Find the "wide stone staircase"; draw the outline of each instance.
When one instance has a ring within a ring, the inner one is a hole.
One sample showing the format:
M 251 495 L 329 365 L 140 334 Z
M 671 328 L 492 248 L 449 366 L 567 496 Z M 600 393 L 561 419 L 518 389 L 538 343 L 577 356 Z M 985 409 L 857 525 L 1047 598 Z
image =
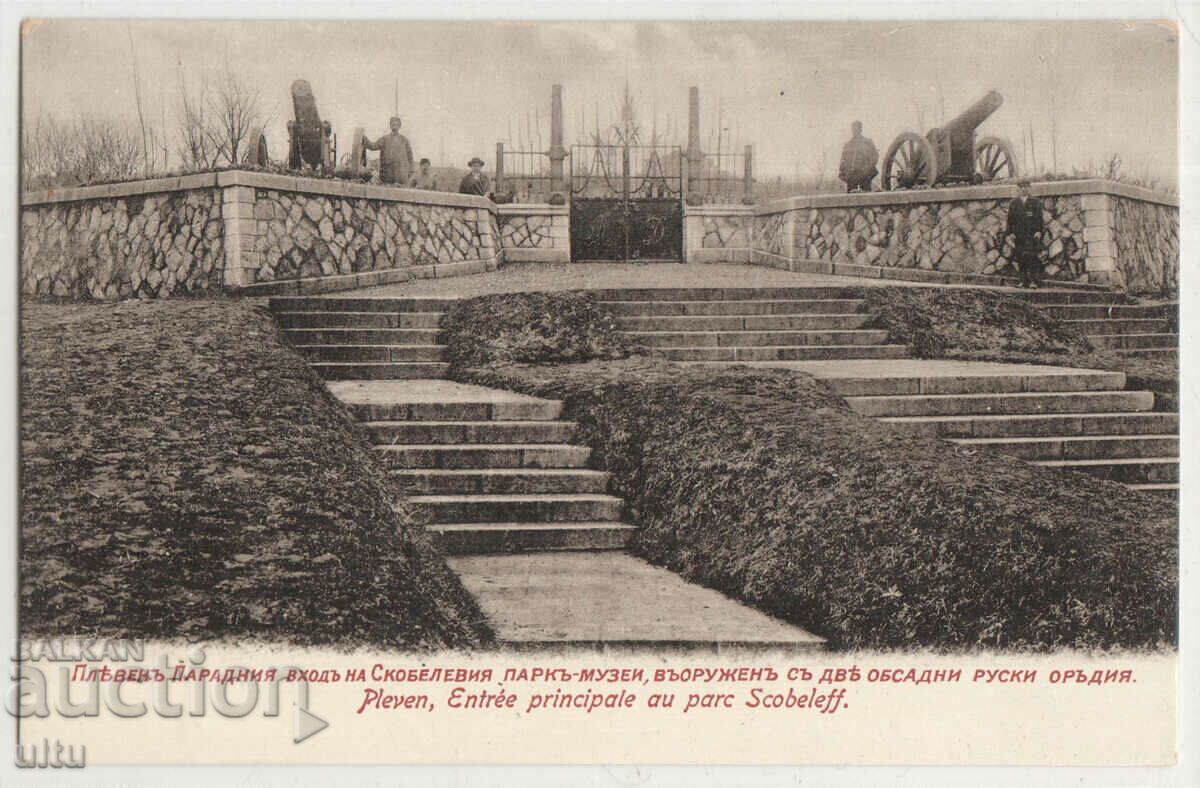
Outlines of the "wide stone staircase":
M 1120 354 L 1177 358 L 1179 341 L 1178 326 L 1178 301 L 1171 301 L 1149 304 L 1138 304 L 1122 294 L 1103 292 L 1069 292 L 1045 290 L 1019 293 L 1054 316 L 1080 328 L 1097 350 L 1110 350 Z
M 444 346 L 437 344 L 439 322 L 445 310 L 458 299 L 452 298 L 306 297 L 280 297 L 270 299 L 270 307 L 288 340 L 308 359 L 316 372 L 325 380 L 427 379 L 443 377 L 449 365 L 442 361 Z
M 857 376 L 848 371 L 814 371 L 845 398 L 853 410 L 902 429 L 951 441 L 965 449 L 1000 451 L 1041 466 L 1086 473 L 1122 483 L 1133 489 L 1173 494 L 1179 489 L 1179 414 L 1153 411 L 1154 393 L 1146 391 L 1127 391 L 1124 373 L 1022 365 L 978 364 L 911 360 L 908 373 L 900 366 L 886 375 Z
M 744 362 L 849 359 L 894 359 L 906 356 L 906 346 L 886 343 L 887 331 L 863 329 L 873 316 L 860 312 L 865 302 L 855 297 L 853 289 L 832 287 L 771 287 L 765 288 L 613 289 L 592 291 L 600 304 L 614 314 L 622 331 L 657 355 L 673 361 Z

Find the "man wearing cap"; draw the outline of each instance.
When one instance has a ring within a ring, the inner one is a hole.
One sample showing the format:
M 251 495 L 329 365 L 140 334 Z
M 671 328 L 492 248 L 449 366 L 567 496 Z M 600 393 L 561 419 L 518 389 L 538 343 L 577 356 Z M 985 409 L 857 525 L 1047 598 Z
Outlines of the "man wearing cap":
M 1013 237 L 1013 260 L 1017 263 L 1021 278 L 1020 287 L 1038 288 L 1038 282 L 1042 276 L 1041 255 L 1041 242 L 1044 229 L 1042 201 L 1031 196 L 1031 185 L 1028 179 L 1022 178 L 1017 182 L 1019 194 L 1010 204 L 1007 217 L 1006 234 Z
M 861 121 L 854 121 L 852 125 L 852 138 L 844 145 L 839 166 L 839 178 L 846 183 L 848 192 L 861 191 L 871 191 L 871 183 L 877 172 L 878 152 L 872 140 L 863 136 Z
M 489 185 L 489 178 L 481 172 L 485 163 L 477 157 L 473 157 L 469 162 L 470 172 L 460 181 L 459 193 L 483 196 L 487 196 Z
M 391 133 L 381 137 L 375 143 L 364 137 L 364 146 L 368 149 L 381 151 L 380 160 L 380 179 L 382 183 L 408 185 L 413 168 L 414 159 L 411 147 L 407 138 L 399 134 L 402 120 L 398 117 L 392 117 L 389 122 Z

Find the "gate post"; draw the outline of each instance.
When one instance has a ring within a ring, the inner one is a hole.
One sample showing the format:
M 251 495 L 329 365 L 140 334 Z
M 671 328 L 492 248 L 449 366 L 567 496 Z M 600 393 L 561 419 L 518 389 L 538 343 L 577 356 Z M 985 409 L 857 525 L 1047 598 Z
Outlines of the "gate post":
M 503 186 L 504 174 L 504 142 L 498 142 L 496 146 L 496 156 L 494 194 L 500 194 L 504 192 Z
M 567 152 L 563 145 L 562 86 L 555 83 L 552 87 L 551 125 L 551 146 L 548 153 L 551 165 L 551 192 L 564 192 L 564 162 Z
M 753 188 L 752 149 L 752 145 L 746 145 L 744 155 L 743 204 L 754 204 Z
M 684 197 L 689 204 L 700 204 L 703 198 L 692 189 L 692 180 L 700 175 L 703 162 L 703 153 L 700 147 L 699 112 L 699 96 L 698 87 L 692 86 L 689 91 L 688 147 L 686 152 L 687 168 L 687 190 Z

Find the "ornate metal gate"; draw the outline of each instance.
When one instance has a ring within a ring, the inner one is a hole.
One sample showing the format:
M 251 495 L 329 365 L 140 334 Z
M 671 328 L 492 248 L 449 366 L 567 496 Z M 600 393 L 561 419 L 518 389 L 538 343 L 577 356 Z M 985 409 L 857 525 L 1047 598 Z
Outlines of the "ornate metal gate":
M 571 189 L 570 228 L 572 257 L 575 262 L 609 261 L 682 262 L 682 155 L 679 147 L 660 145 L 573 145 L 571 156 Z

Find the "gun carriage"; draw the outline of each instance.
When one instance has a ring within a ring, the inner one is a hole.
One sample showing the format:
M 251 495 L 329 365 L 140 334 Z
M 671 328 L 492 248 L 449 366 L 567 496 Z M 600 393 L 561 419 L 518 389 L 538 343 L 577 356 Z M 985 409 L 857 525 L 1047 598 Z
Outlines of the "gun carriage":
M 1001 106 L 1004 98 L 994 89 L 943 127 L 930 130 L 924 137 L 912 132 L 904 132 L 893 141 L 883 159 L 881 185 L 884 190 L 902 189 L 959 183 L 979 184 L 999 178 L 1012 178 L 1018 175 L 1015 155 L 1010 144 L 1000 137 L 988 136 L 976 140 L 976 129 Z
M 336 161 L 336 137 L 329 122 L 320 118 L 311 88 L 307 81 L 301 79 L 293 82 L 291 88 L 295 119 L 287 123 L 290 144 L 288 166 L 292 169 L 302 169 L 305 165 L 330 172 L 334 169 Z

